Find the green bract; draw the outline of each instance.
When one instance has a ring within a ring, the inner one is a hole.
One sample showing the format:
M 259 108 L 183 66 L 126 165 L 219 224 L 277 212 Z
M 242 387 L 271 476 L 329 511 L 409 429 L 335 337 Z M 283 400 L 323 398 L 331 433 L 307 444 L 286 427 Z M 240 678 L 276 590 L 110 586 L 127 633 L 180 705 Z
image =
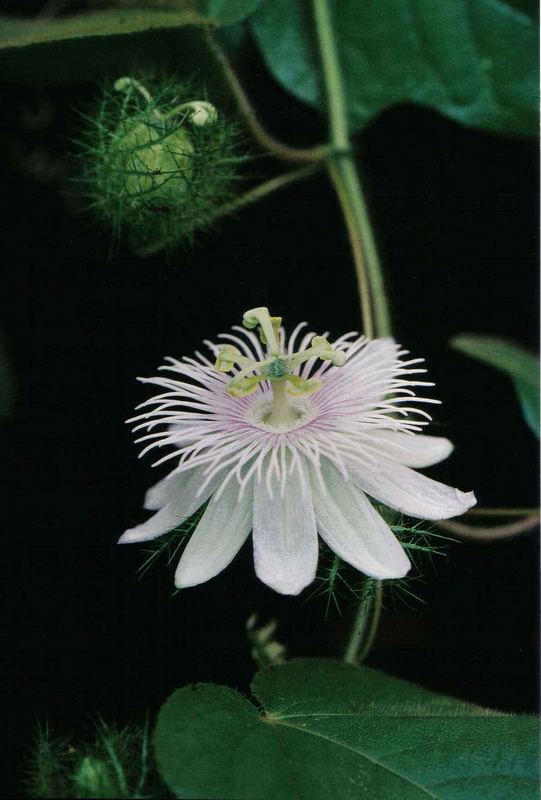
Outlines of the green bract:
M 191 239 L 195 231 L 212 223 L 232 198 L 236 164 L 239 160 L 234 153 L 235 126 L 221 118 L 210 103 L 197 99 L 188 87 L 170 83 L 156 87 L 154 97 L 144 84 L 131 78 L 123 78 L 104 88 L 101 101 L 95 115 L 85 116 L 87 124 L 81 143 L 84 167 L 82 178 L 89 204 L 99 219 L 113 229 L 115 240 L 126 234 L 132 250 L 142 256 L 173 247 L 183 239 Z

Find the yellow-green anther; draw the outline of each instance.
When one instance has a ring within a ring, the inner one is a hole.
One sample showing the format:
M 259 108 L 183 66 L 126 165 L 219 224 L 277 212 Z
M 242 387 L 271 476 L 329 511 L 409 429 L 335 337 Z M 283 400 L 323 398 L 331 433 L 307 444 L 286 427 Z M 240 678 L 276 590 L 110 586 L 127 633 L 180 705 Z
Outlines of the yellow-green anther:
M 335 366 L 341 366 L 345 363 L 346 357 L 344 353 L 340 351 L 336 351 L 326 338 L 322 336 L 316 336 L 312 338 L 311 346 L 313 349 L 318 351 L 317 356 L 325 360 L 330 360 Z
M 271 355 L 278 355 L 280 352 L 280 348 L 278 332 L 281 324 L 281 317 L 271 317 L 267 307 L 258 307 L 251 309 L 244 313 L 243 318 L 243 323 L 246 328 L 253 329 L 259 326 L 260 330 L 260 338 L 263 343 L 266 344 Z
M 289 385 L 287 387 L 287 393 L 292 396 L 298 396 L 309 395 L 317 391 L 321 388 L 321 382 L 316 378 L 305 379 L 299 376 L 293 375 L 288 375 L 285 379 Z
M 226 344 L 221 346 L 220 350 L 215 363 L 215 369 L 220 372 L 228 372 L 233 368 L 238 361 L 239 356 L 241 356 L 240 351 L 235 346 Z
M 312 358 L 318 358 L 331 361 L 336 366 L 342 366 L 345 362 L 346 358 L 345 354 L 341 351 L 334 350 L 332 346 L 325 337 L 320 336 L 316 336 L 312 338 L 311 347 L 303 351 L 293 354 L 289 357 L 291 366 L 297 366 L 306 361 Z
M 264 381 L 266 377 L 259 375 L 255 375 L 253 376 L 235 378 L 231 380 L 227 388 L 227 393 L 234 397 L 242 397 L 253 393 L 256 389 L 260 382 Z
M 269 362 L 264 360 L 260 362 L 245 356 L 234 345 L 226 344 L 220 346 L 218 355 L 214 366 L 216 370 L 224 373 L 233 369 L 236 364 L 242 367 L 242 371 L 236 375 L 236 379 L 243 377 L 253 371 L 264 369 Z
M 324 353 L 319 355 L 319 358 L 331 361 L 332 364 L 339 367 L 344 365 L 346 359 L 346 355 L 344 352 L 331 349 Z

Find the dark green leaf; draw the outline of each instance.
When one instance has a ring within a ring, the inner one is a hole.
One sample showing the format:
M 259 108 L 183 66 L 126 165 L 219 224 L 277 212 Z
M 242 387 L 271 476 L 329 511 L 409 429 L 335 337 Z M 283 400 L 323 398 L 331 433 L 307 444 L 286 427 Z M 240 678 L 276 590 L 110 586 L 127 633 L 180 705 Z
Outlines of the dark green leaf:
M 223 93 L 224 83 L 221 70 L 205 39 L 205 30 L 208 26 L 225 25 L 253 9 L 258 0 L 240 0 L 232 3 L 216 0 L 171 0 L 165 8 L 163 0 L 155 0 L 160 8 L 128 8 L 74 15 L 57 19 L 37 20 L 0 17 L 0 72 L 3 82 L 23 83 L 34 86 L 112 78 L 134 71 L 153 72 L 157 63 L 166 74 L 187 75 L 210 92 Z M 231 26 L 222 29 L 226 32 L 236 29 Z
M 205 26 L 210 25 L 228 25 L 239 21 L 254 11 L 260 0 L 173 0 L 167 5 L 161 3 L 155 7 L 139 7 L 87 12 L 59 18 L 34 18 L 0 17 L 0 50 L 24 47 L 53 42 L 77 40 L 90 37 L 94 38 L 125 35 L 147 31 L 172 29 L 189 25 Z
M 469 356 L 477 359 L 498 369 L 508 375 L 512 380 L 516 389 L 525 419 L 532 431 L 539 437 L 540 433 L 540 381 L 539 360 L 534 354 L 515 344 L 506 340 L 495 337 L 461 334 L 451 340 L 450 345 L 455 349 Z
M 55 19 L 41 19 L 37 20 L 0 17 L 0 49 L 10 49 L 60 41 L 78 40 L 84 38 L 126 35 L 150 30 L 167 29 L 202 24 L 204 20 L 201 14 L 186 4 L 189 7 L 174 9 L 133 9 L 111 10 L 81 14 Z
M 261 670 L 251 686 L 261 710 L 233 689 L 202 683 L 175 691 L 160 711 L 155 734 L 156 758 L 162 777 L 176 796 L 184 798 L 214 798 L 238 800 L 327 800 L 335 797 L 344 800 L 409 800 L 435 798 L 446 800 L 492 800 L 516 797 L 525 800 L 537 797 L 537 724 L 533 718 L 503 715 L 435 694 L 370 669 L 321 660 L 303 660 Z
M 540 436 L 540 401 L 539 382 L 536 386 L 531 383 L 514 379 L 514 384 L 525 420 L 532 431 L 539 439 Z
M 445 2 L 429 0 L 372 0 L 330 0 L 352 124 L 359 130 L 385 108 L 406 102 L 429 106 L 466 125 L 510 133 L 537 134 L 537 26 L 531 17 L 500 0 L 449 0 Z M 267 64 L 274 76 L 295 96 L 323 110 L 326 105 L 321 77 L 310 3 L 299 0 L 265 0 L 252 18 L 253 31 Z
M 209 49 L 202 28 L 191 25 L 174 29 L 148 31 L 134 34 L 63 40 L 27 47 L 0 50 L 0 73 L 4 82 L 28 85 L 33 87 L 111 79 L 127 74 L 154 74 L 157 63 L 163 74 L 194 79 L 194 85 L 206 88 L 215 105 L 227 92 L 221 72 L 212 53 Z

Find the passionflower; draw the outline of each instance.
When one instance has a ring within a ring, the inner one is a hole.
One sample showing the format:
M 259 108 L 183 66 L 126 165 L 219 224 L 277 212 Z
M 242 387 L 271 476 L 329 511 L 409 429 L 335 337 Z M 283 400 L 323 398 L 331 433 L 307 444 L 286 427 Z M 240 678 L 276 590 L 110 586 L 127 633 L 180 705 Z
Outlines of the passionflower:
M 318 558 L 318 534 L 341 559 L 372 578 L 389 579 L 403 577 L 411 567 L 407 555 L 371 500 L 419 519 L 438 520 L 459 515 L 476 503 L 474 494 L 446 486 L 415 471 L 443 460 L 454 449 L 449 439 L 420 434 L 431 418 L 421 405 L 439 401 L 415 395 L 416 389 L 434 385 L 417 378 L 426 370 L 391 338 L 368 339 L 351 331 L 330 344 L 326 337 L 306 331 L 306 322 L 298 325 L 287 341 L 279 318 L 271 316 L 266 308 L 257 308 L 244 313 L 243 326 L 219 336 L 221 344 L 205 341 L 213 359 L 196 351 L 195 358 L 169 359 L 161 369 L 171 375 L 140 380 L 165 390 L 140 405 L 135 430 L 147 432 L 136 441 L 146 443 L 141 455 L 156 448 L 171 448 L 155 465 L 173 461 L 176 468 L 147 492 L 144 507 L 157 512 L 144 523 L 123 533 L 120 543 L 146 542 L 169 532 L 209 501 L 176 569 L 175 585 L 183 589 L 209 580 L 228 566 L 252 531 L 255 571 L 263 582 L 280 593 L 295 595 L 314 580 Z

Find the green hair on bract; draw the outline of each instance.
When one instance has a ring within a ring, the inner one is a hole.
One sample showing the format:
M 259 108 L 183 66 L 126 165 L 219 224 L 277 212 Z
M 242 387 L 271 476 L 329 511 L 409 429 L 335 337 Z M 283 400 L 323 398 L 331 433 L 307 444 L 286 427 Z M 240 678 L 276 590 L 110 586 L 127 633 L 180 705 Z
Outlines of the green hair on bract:
M 433 565 L 433 556 L 444 556 L 447 543 L 456 541 L 451 538 L 435 532 L 434 527 L 421 521 L 411 522 L 401 514 L 380 504 L 376 504 L 377 511 L 384 518 L 410 559 L 412 566 L 411 572 L 399 579 L 387 579 L 382 582 L 384 596 L 391 598 L 394 604 L 399 601 L 409 606 L 410 601 L 425 602 L 412 590 L 415 584 L 423 581 L 421 568 L 427 560 Z M 356 605 L 366 603 L 374 596 L 378 581 L 363 575 L 343 561 L 325 545 L 321 545 L 319 562 L 315 585 L 308 598 L 325 597 L 325 619 L 333 606 L 338 614 L 342 613 L 342 601 L 353 598 Z
M 184 239 L 191 240 L 195 231 L 210 226 L 234 197 L 238 164 L 245 159 L 236 153 L 237 126 L 223 117 L 209 101 L 200 98 L 189 85 L 164 80 L 143 82 L 131 77 L 124 77 L 102 87 L 101 98 L 93 114 L 82 114 L 86 124 L 78 143 L 83 166 L 80 178 L 90 208 L 101 222 L 112 228 L 115 241 L 125 236 L 134 252 L 141 256 L 172 248 Z

